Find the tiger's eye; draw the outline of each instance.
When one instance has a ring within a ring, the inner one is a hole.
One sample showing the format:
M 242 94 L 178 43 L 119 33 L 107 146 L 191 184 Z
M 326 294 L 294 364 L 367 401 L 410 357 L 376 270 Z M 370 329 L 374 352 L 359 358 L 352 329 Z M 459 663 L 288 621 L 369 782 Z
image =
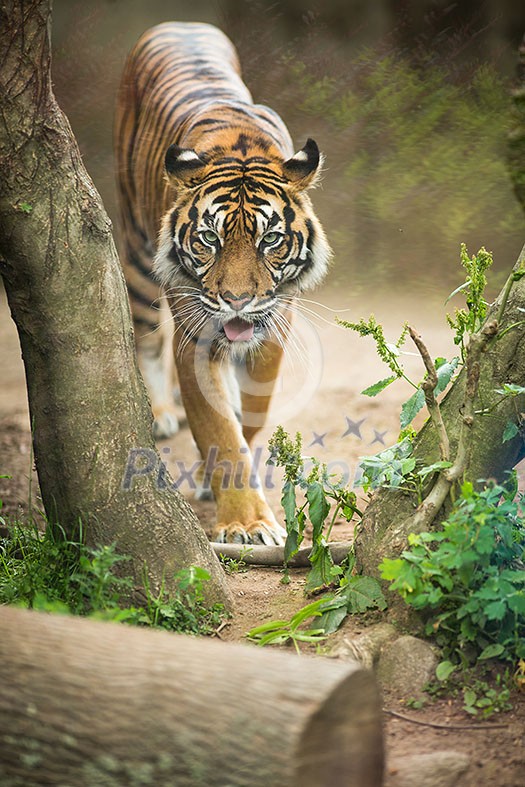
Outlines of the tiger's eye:
M 201 238 L 206 244 L 214 246 L 218 241 L 218 235 L 214 231 L 210 230 L 205 230 L 199 234 Z
M 262 241 L 267 245 L 274 245 L 281 237 L 280 233 L 271 231 L 267 233 L 263 236 Z

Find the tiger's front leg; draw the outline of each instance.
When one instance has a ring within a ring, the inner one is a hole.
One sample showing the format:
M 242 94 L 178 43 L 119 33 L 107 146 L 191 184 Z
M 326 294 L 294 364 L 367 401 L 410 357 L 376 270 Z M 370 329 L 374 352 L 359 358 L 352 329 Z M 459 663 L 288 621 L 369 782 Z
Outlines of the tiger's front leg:
M 181 394 L 190 427 L 204 462 L 212 460 L 210 484 L 217 504 L 217 523 L 213 532 L 213 540 L 220 541 L 271 544 L 283 544 L 287 532 L 277 521 L 256 481 L 252 476 L 252 460 L 249 448 L 228 396 L 221 371 L 221 362 L 210 355 L 208 345 L 190 341 L 180 352 L 181 340 L 177 333 L 174 342 Z

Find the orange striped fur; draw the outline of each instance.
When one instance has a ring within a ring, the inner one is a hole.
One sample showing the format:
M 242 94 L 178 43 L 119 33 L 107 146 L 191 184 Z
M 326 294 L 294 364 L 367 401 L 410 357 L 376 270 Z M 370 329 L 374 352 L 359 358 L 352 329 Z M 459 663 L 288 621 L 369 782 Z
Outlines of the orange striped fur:
M 241 78 L 237 55 L 230 41 L 218 29 L 206 24 L 166 23 L 146 31 L 127 59 L 118 100 L 115 140 L 121 235 L 121 255 L 133 315 L 139 363 L 151 396 L 157 438 L 171 435 L 177 427 L 172 400 L 172 353 L 166 349 L 169 338 L 163 305 L 168 301 L 173 318 L 174 352 L 182 397 L 191 430 L 203 457 L 217 447 L 217 461 L 239 463 L 242 484 L 230 482 L 222 471 L 215 473 L 210 484 L 218 504 L 216 539 L 281 543 L 283 533 L 259 489 L 249 487 L 249 444 L 264 421 L 289 327 L 289 304 L 295 295 L 323 279 L 331 251 L 305 191 L 317 181 L 322 158 L 312 139 L 295 155 L 285 123 L 268 107 L 254 103 Z M 251 379 L 261 383 L 261 393 L 242 393 L 241 429 L 230 394 L 225 365 L 235 362 L 249 363 Z

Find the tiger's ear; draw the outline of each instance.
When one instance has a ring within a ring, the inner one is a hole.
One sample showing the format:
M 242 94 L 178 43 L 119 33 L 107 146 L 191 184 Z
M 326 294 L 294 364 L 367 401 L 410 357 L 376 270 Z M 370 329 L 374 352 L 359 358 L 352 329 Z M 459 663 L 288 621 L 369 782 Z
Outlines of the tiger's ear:
M 186 148 L 180 148 L 177 144 L 173 144 L 166 150 L 165 161 L 165 168 L 168 180 L 174 185 L 178 185 L 182 184 L 188 186 L 196 185 L 203 178 L 208 163 L 202 158 L 192 149 Z
M 311 187 L 315 186 L 319 179 L 322 162 L 322 156 L 319 151 L 317 143 L 309 137 L 304 147 L 283 164 L 284 173 L 290 184 L 294 186 L 296 190 L 301 191 Z

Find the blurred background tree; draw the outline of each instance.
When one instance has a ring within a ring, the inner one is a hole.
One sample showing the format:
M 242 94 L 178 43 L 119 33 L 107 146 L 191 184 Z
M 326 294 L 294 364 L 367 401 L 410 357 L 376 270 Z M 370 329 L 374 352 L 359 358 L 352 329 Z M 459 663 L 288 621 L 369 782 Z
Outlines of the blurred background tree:
M 511 118 L 510 92 L 515 74 L 518 47 L 525 28 L 525 6 L 512 0 L 374 0 L 195 0 L 190 4 L 177 0 L 56 0 L 54 6 L 54 78 L 56 95 L 72 124 L 88 167 L 111 215 L 115 215 L 112 152 L 112 121 L 116 89 L 126 53 L 146 27 L 168 19 L 205 21 L 218 25 L 232 38 L 240 54 L 244 77 L 256 100 L 271 105 L 286 121 L 297 145 L 313 135 L 327 156 L 322 192 L 313 196 L 337 254 L 329 285 L 350 292 L 402 288 L 422 293 L 451 288 L 456 282 L 456 263 L 460 241 L 474 249 L 484 245 L 495 253 L 496 269 L 491 284 L 496 292 L 521 249 L 525 225 L 507 169 L 506 150 Z

